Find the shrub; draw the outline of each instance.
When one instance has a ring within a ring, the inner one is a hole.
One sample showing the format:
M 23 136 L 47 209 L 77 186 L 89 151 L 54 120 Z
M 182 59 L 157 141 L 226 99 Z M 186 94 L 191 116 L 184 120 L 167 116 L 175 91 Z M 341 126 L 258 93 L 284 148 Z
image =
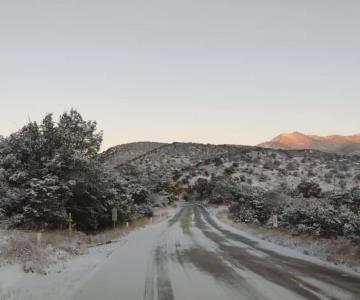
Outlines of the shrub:
M 196 197 L 197 200 L 203 200 L 209 196 L 212 190 L 213 186 L 207 179 L 203 178 L 199 178 L 196 182 L 192 188 L 192 191 L 196 192 L 197 196 Z
M 222 158 L 218 157 L 214 159 L 213 160 L 213 164 L 214 162 L 215 166 L 219 166 L 223 164 L 223 162 Z
M 58 122 L 54 121 L 51 114 L 47 115 L 40 124 L 33 121 L 0 142 L 0 167 L 2 179 L 0 186 L 0 213 L 2 217 L 7 219 L 9 225 L 26 228 L 64 228 L 66 224 L 67 213 L 71 212 L 78 230 L 90 231 L 111 224 L 111 208 L 127 205 L 134 205 L 140 198 L 128 203 L 125 189 L 114 176 L 104 170 L 98 160 L 98 153 L 102 140 L 102 132 L 97 131 L 97 123 L 92 121 L 85 121 L 77 111 L 72 110 L 61 115 Z
M 229 209 L 232 218 L 240 222 L 248 223 L 259 222 L 263 224 L 267 222 L 271 214 L 271 211 L 264 200 L 264 196 L 265 192 L 260 189 L 243 185 L 240 185 L 238 188 L 236 198 L 232 204 Z
M 268 180 L 269 180 L 268 176 L 267 176 L 264 174 L 260 174 L 259 179 L 260 182 L 264 182 Z
M 263 168 L 267 170 L 272 170 L 276 167 L 275 166 L 272 160 L 268 160 L 263 164 Z
M 289 171 L 293 171 L 297 170 L 297 166 L 298 167 L 296 163 L 292 162 L 289 162 L 286 166 L 286 170 Z
M 291 228 L 295 228 L 297 232 L 303 232 L 324 237 L 337 237 L 335 236 L 359 237 L 360 233 L 360 229 L 359 225 L 360 219 L 358 215 L 351 211 L 345 206 L 341 206 L 338 208 L 334 207 L 329 201 L 323 199 L 309 198 L 296 198 L 288 202 L 281 215 L 281 221 L 285 224 L 289 225 Z
M 224 170 L 224 174 L 228 175 L 229 176 L 235 173 L 236 171 L 234 167 L 232 166 L 229 167 Z
M 319 185 L 319 184 L 312 182 L 301 182 L 297 187 L 297 191 L 299 195 L 300 193 L 303 197 L 307 198 L 314 197 L 319 198 L 320 196 L 322 191 Z

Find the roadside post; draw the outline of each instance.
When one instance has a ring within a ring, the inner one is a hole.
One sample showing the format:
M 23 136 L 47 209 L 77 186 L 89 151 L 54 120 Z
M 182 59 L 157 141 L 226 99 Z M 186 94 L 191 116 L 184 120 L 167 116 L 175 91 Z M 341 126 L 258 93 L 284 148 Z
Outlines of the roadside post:
M 73 222 L 72 218 L 72 214 L 70 213 L 69 212 L 67 221 L 68 223 L 68 233 L 70 240 L 72 237 L 72 230 L 73 226 L 72 222 Z
M 117 208 L 113 208 L 112 211 L 112 217 L 113 225 L 114 229 L 116 227 L 116 223 L 118 219 L 117 210 Z
M 37 234 L 37 245 L 40 245 L 42 240 L 42 234 L 43 233 L 39 232 Z
M 278 215 L 277 214 L 273 214 L 273 226 L 274 228 L 278 228 Z

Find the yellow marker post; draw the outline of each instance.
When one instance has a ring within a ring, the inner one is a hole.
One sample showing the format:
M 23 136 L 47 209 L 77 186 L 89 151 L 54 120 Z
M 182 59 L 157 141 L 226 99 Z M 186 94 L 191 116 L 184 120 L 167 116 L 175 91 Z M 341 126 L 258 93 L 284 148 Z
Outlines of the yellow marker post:
M 72 214 L 70 213 L 69 212 L 67 221 L 68 223 L 68 230 L 69 238 L 72 238 L 72 220 L 73 222 L 72 218 Z

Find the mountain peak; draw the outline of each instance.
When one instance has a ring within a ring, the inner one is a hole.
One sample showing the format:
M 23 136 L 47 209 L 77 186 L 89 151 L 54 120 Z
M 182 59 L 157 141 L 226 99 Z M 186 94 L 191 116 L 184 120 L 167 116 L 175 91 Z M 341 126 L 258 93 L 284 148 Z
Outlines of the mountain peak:
M 297 147 L 301 148 L 306 145 L 307 141 L 308 143 L 309 138 L 308 136 L 302 133 L 296 131 L 289 133 L 282 133 L 277 136 L 269 142 L 266 143 L 273 143 L 287 145 L 286 149 L 287 148 L 292 148 L 296 146 Z
M 336 135 L 336 134 L 327 136 L 307 135 L 297 131 L 289 133 L 282 133 L 277 136 L 271 140 L 267 142 L 259 144 L 258 147 L 281 149 L 314 149 L 323 151 L 330 152 L 345 154 L 360 154 L 360 134 L 357 134 L 349 136 Z

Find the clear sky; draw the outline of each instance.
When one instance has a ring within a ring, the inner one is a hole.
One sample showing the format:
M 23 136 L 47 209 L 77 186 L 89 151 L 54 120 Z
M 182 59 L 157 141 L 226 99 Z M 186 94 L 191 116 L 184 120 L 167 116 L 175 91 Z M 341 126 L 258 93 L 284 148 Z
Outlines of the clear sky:
M 187 141 L 217 143 L 255 144 L 269 139 L 281 132 L 298 131 L 316 134 L 351 134 L 360 132 L 360 1 L 356 0 L 262 0 L 140 0 L 0 0 L 0 134 L 6 135 L 22 126 L 28 119 L 39 120 L 47 112 L 58 114 L 73 107 L 77 109 L 88 119 L 98 120 L 99 128 L 104 130 L 104 148 L 121 143 L 135 141 Z

